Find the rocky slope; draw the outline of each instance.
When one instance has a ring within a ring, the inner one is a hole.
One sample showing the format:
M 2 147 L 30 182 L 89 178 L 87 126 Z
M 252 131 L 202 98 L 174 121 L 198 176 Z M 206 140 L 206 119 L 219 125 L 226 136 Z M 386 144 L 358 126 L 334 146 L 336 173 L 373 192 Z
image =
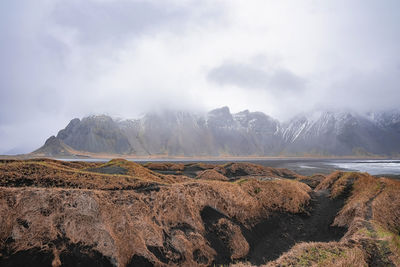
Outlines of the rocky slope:
M 350 156 L 375 156 L 379 155 L 390 156 L 398 156 L 400 152 L 400 113 L 395 111 L 362 115 L 351 112 L 318 112 L 305 116 L 298 116 L 286 122 L 282 123 L 260 112 L 243 111 L 232 115 L 227 106 L 202 115 L 186 112 L 168 111 L 161 113 L 150 113 L 139 119 L 133 120 L 115 120 L 107 116 L 92 116 L 81 119 L 73 119 L 66 128 L 60 131 L 56 138 L 61 143 L 81 153 L 131 155 L 141 156 L 150 155 L 177 156 Z M 52 149 L 48 147 L 40 149 L 41 155 L 53 156 L 58 148 Z M 53 139 L 52 143 L 58 145 Z
M 73 156 L 74 154 L 74 150 L 63 142 L 61 139 L 54 137 L 56 136 L 51 136 L 51 137 L 47 139 L 44 145 L 40 148 L 34 151 L 33 153 L 40 156 Z

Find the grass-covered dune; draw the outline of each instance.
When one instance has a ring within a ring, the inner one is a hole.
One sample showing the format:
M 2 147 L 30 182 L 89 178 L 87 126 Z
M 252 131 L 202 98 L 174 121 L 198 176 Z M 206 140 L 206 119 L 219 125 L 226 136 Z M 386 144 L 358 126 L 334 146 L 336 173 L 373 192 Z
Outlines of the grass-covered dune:
M 198 164 L 139 164 L 120 159 L 112 160 L 106 163 L 67 162 L 45 159 L 29 160 L 5 160 L 0 162 L 0 251 L 0 266 L 208 266 L 218 264 L 289 266 L 330 265 L 346 266 L 375 264 L 398 265 L 400 244 L 400 183 L 386 178 L 377 179 L 367 174 L 336 172 L 328 176 L 305 177 L 285 169 L 275 169 L 247 163 L 233 163 L 222 165 Z

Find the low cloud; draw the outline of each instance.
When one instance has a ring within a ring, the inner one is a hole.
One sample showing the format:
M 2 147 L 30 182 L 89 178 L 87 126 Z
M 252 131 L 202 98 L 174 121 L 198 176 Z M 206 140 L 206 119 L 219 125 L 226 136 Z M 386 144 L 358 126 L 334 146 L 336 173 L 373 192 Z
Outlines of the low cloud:
M 325 92 L 324 102 L 328 108 L 350 109 L 355 110 L 360 112 L 379 111 L 394 109 L 399 107 L 398 103 L 398 99 L 400 99 L 400 70 L 395 66 L 385 66 L 384 68 L 367 71 L 355 71 L 340 78 L 332 82 Z
M 243 88 L 244 89 L 256 89 L 267 90 L 276 93 L 284 93 L 288 92 L 299 93 L 305 88 L 305 80 L 299 77 L 290 71 L 282 68 L 268 69 L 264 69 L 250 64 L 236 63 L 225 63 L 208 71 L 207 79 L 211 82 L 217 83 L 219 85 L 231 85 Z

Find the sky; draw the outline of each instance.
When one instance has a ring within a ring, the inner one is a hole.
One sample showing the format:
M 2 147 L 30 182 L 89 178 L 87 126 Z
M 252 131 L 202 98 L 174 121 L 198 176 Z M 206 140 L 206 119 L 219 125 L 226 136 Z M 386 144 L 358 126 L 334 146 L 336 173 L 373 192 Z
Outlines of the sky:
M 0 154 L 26 153 L 38 148 L 47 138 L 66 126 L 72 118 L 98 114 L 105 114 L 122 118 L 137 118 L 149 111 L 168 109 L 201 112 L 228 105 L 233 113 L 246 109 L 260 111 L 284 121 L 295 114 L 324 109 L 348 109 L 360 112 L 397 108 L 400 98 L 400 2 L 396 0 L 301 0 L 297 1 L 281 0 L 141 0 L 2 0 L 0 4 Z

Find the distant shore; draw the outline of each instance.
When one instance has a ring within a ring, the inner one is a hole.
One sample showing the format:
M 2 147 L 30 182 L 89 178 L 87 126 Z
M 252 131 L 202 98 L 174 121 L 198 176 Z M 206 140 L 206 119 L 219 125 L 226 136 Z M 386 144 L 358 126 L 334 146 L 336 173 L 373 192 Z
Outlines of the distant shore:
M 68 160 L 77 159 L 104 159 L 104 160 L 116 158 L 122 158 L 130 160 L 158 160 L 167 161 L 171 160 L 174 161 L 178 160 L 187 161 L 208 161 L 219 160 L 224 161 L 263 160 L 297 160 L 295 159 L 304 160 L 318 160 L 341 159 L 346 160 L 368 159 L 372 160 L 377 159 L 394 159 L 392 160 L 400 159 L 400 157 L 384 156 L 361 156 L 357 155 L 341 156 L 319 156 L 315 155 L 293 156 L 233 156 L 229 155 L 213 156 L 186 156 L 164 155 L 137 155 L 115 154 L 90 153 L 71 156 L 55 155 L 54 156 L 48 155 L 33 154 L 29 153 L 30 154 L 6 155 L 0 155 L 0 159 L 20 159 L 39 158 L 64 159 Z
M 122 158 L 139 163 L 156 162 L 164 162 L 185 163 L 199 162 L 215 164 L 224 164 L 230 162 L 248 162 L 275 168 L 283 168 L 291 170 L 302 175 L 309 176 L 316 174 L 329 174 L 336 170 L 347 171 L 367 172 L 374 176 L 378 177 L 383 176 L 398 179 L 400 179 L 400 160 L 395 158 L 381 157 L 357 157 L 353 156 L 345 157 L 262 157 L 258 156 L 240 157 L 225 156 L 217 157 L 178 157 L 154 156 L 128 157 L 121 155 L 107 155 L 103 154 L 102 157 L 49 157 L 27 154 L 28 155 L 6 156 L 0 156 L 0 161 L 17 160 L 23 160 L 37 158 L 49 158 L 62 161 L 106 162 L 115 158 Z

